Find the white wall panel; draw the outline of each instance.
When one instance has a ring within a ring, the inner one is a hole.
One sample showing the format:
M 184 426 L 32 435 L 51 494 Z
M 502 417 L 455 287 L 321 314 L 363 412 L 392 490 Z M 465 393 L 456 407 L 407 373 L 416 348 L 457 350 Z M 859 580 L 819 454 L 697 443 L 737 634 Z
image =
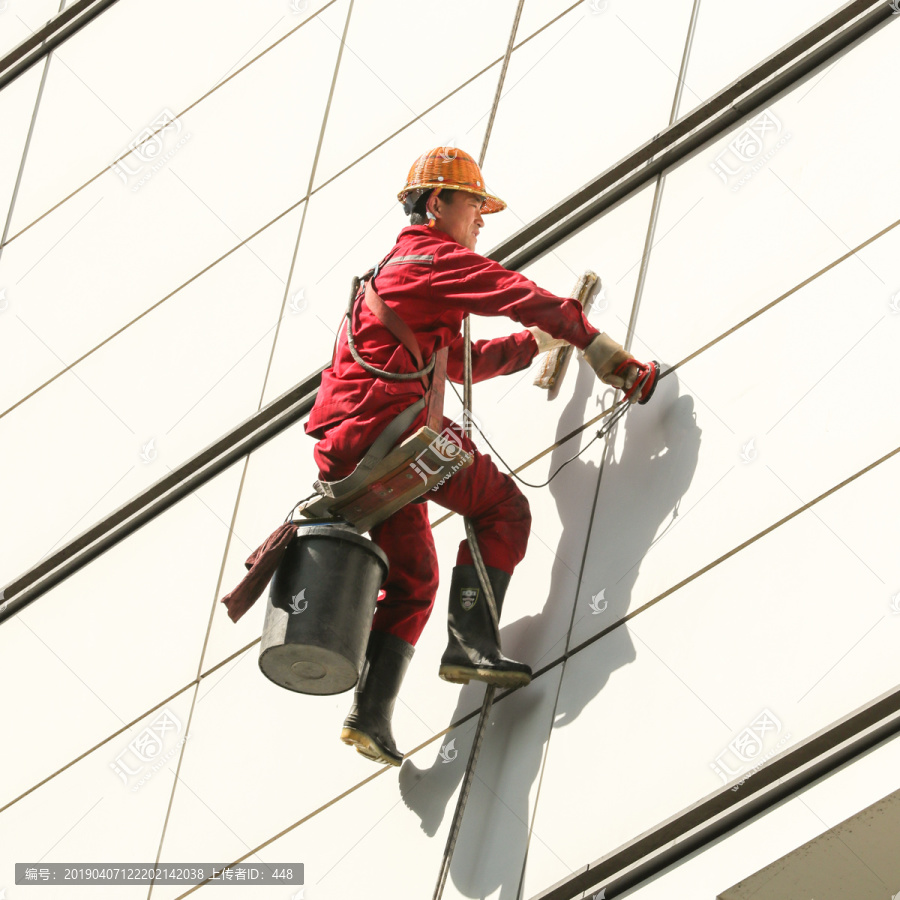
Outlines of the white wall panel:
M 184 860 L 212 856 L 235 859 L 354 788 L 358 789 L 329 810 L 317 814 L 295 832 L 266 848 L 258 859 L 305 862 L 308 885 L 319 880 L 382 815 L 393 809 L 394 814 L 378 838 L 390 833 L 393 844 L 398 824 L 410 838 L 419 831 L 416 819 L 402 804 L 395 770 L 385 771 L 339 741 L 339 734 L 353 694 L 315 697 L 289 692 L 267 681 L 256 668 L 256 647 L 231 672 L 203 683 L 192 727 L 193 753 L 185 758 L 182 773 L 194 791 L 177 791 L 163 849 L 166 858 Z M 381 808 L 358 834 L 351 822 L 360 823 Z M 245 709 L 240 727 L 235 726 L 235 709 Z M 346 880 L 353 869 L 343 865 L 337 875 Z M 172 887 L 160 893 L 163 898 L 179 895 Z M 322 826 L 336 811 L 339 817 L 334 825 Z M 331 853 L 323 853 L 320 841 L 326 837 Z M 426 853 L 439 859 L 437 845 Z M 417 844 L 425 845 L 425 835 L 419 832 Z M 359 787 L 374 775 L 374 783 Z
M 5 123 L 4 150 L 0 167 L 0 212 L 4 226 L 12 199 L 29 128 L 32 120 L 41 74 L 40 67 L 36 67 L 21 76 L 0 93 L 0 115 Z M 12 301 L 8 291 L 6 298 L 7 305 Z M 0 283 L 0 290 L 5 286 Z M 0 22 L 4 18 L 0 14 Z
M 211 858 L 236 859 L 378 771 L 378 767 L 339 741 L 339 734 L 353 694 L 313 697 L 285 690 L 268 681 L 257 669 L 258 648 L 253 647 L 239 660 L 202 682 L 191 727 L 191 743 L 180 773 L 192 790 L 176 790 L 169 824 L 162 852 L 167 859 L 184 861 Z M 160 897 L 174 897 L 181 893 L 171 886 L 160 892 Z M 274 859 L 270 847 L 263 858 Z M 240 709 L 240 724 L 234 718 Z
M 509 65 L 485 163 L 485 178 L 490 189 L 509 204 L 509 212 L 497 218 L 497 230 L 491 229 L 491 240 L 502 239 L 596 176 L 668 125 L 692 4 L 686 0 L 658 6 L 623 1 L 599 2 L 583 3 L 514 53 Z
M 0 485 L 7 514 L 0 527 L 4 545 L 2 573 L 10 578 L 34 563 L 67 535 L 69 540 L 257 411 L 299 223 L 299 211 L 279 222 L 191 284 L 0 421 L 0 439 L 6 443 Z M 33 296 L 18 300 L 2 317 L 2 338 L 20 374 L 31 358 L 45 369 L 60 369 L 72 358 L 65 353 L 67 320 L 91 320 L 84 310 L 70 309 L 61 295 Z M 6 389 L 25 393 L 18 377 Z M 33 528 L 21 529 L 23 518 L 34 517 Z M 53 516 L 35 516 L 35 509 L 53 510 Z
M 518 896 L 530 828 L 540 784 L 540 775 L 559 685 L 559 672 L 552 671 L 539 678 L 525 689 L 503 698 L 492 711 L 452 864 L 445 896 L 464 898 L 476 897 L 513 898 Z M 454 770 L 456 781 L 461 781 L 469 748 L 461 737 L 459 754 L 450 764 L 443 761 L 451 752 L 446 749 L 443 757 L 436 753 L 431 768 L 419 785 L 419 803 L 430 809 L 435 796 L 449 799 L 443 821 L 449 823 L 455 808 L 456 796 L 448 796 L 447 788 L 432 790 L 431 777 L 438 767 Z M 555 828 L 542 833 L 532 832 L 530 840 L 554 851 L 565 852 L 556 840 Z M 474 724 L 474 719 L 457 731 L 463 732 Z M 447 741 L 455 732 L 445 736 L 443 747 L 448 748 Z M 421 797 L 427 791 L 427 801 Z
M 517 35 L 517 43 L 525 36 L 533 33 L 557 16 L 564 13 L 572 7 L 580 5 L 589 7 L 590 0 L 580 0 L 580 2 L 572 2 L 572 0 L 525 0 L 520 18 Z M 602 4 L 598 2 L 594 5 L 599 10 Z
M 722 477 L 721 460 L 713 475 L 697 471 L 703 430 L 694 422 L 693 398 L 679 394 L 674 376 L 660 385 L 653 400 L 658 410 L 632 408 L 624 428 L 617 432 L 616 450 L 605 461 L 588 539 L 584 570 L 573 616 L 570 647 L 603 630 L 649 598 L 635 583 L 647 569 L 647 557 L 659 550 L 671 529 L 682 526 L 678 519 Z M 667 588 L 677 580 L 671 570 L 661 566 L 659 570 Z M 696 548 L 706 562 L 708 538 L 704 534 L 704 543 Z
M 242 535 L 246 543 L 233 541 L 227 553 L 219 595 L 223 597 L 238 585 L 247 572 L 243 561 L 284 522 L 296 502 L 309 496 L 318 474 L 312 454 L 314 441 L 305 435 L 302 421 L 260 447 L 251 455 L 241 492 L 234 533 Z M 261 636 L 268 593 L 268 588 L 255 606 L 236 623 L 231 621 L 224 606 L 218 603 L 213 619 L 206 655 L 205 668 L 215 664 Z M 258 645 L 252 652 L 258 657 Z
M 560 388 L 550 393 L 532 384 L 542 357 L 536 357 L 529 370 L 475 384 L 473 394 L 474 413 L 495 449 L 515 468 L 612 405 L 612 392 L 596 379 L 574 350 Z M 602 286 L 585 313 L 596 329 L 606 332 L 623 343 L 634 297 L 652 199 L 652 187 L 647 188 L 526 269 L 522 273 L 544 288 L 566 298 L 583 272 L 591 270 L 599 274 Z M 520 330 L 522 326 L 504 317 L 472 317 L 473 340 L 498 337 Z M 555 468 L 543 461 L 521 474 L 527 480 L 537 484 L 546 480 Z M 461 409 L 452 390 L 448 390 L 448 409 Z M 489 241 L 494 241 L 494 218 L 502 219 L 506 212 L 491 217 Z M 577 446 L 561 458 L 566 459 L 578 450 Z M 596 427 L 585 432 L 590 438 L 596 433 Z
M 413 119 L 505 53 L 516 7 L 516 0 L 486 4 L 471 0 L 453 3 L 452 21 L 477 23 L 477 27 L 451 31 L 453 36 L 449 44 L 434 40 L 421 18 L 428 18 L 416 0 L 397 0 L 389 5 L 355 4 L 322 149 L 322 163 L 317 172 L 317 187 Z M 489 96 L 471 104 L 465 128 L 471 129 L 471 134 L 460 131 L 456 125 L 431 115 L 425 119 L 420 149 L 412 155 L 404 167 L 373 183 L 384 184 L 387 196 L 393 196 L 405 185 L 408 169 L 417 156 L 429 148 L 457 142 L 477 158 L 480 145 L 472 142 L 485 128 L 475 121 L 490 110 L 500 70 L 499 64 L 484 75 L 492 86 Z M 455 43 L 463 38 L 464 50 Z
M 61 7 L 60 0 L 6 0 L 0 9 L 0 53 L 5 54 L 26 39 L 47 21 L 57 14 Z
M 649 406 L 630 411 L 602 479 L 573 634 L 573 646 L 654 597 L 899 445 L 900 429 L 884 412 L 898 402 L 896 378 L 885 377 L 876 393 L 861 391 L 858 373 L 873 360 L 894 358 L 900 345 L 900 317 L 891 313 L 888 292 L 869 275 L 864 263 L 870 262 L 890 281 L 900 282 L 900 233 L 895 229 L 861 252 L 862 262 L 849 258 L 665 378 Z M 610 608 L 601 617 L 590 610 L 591 596 L 604 588 Z M 650 358 L 655 352 L 638 340 L 633 350 L 641 358 Z M 639 329 L 647 312 L 642 307 Z
M 17 231 L 97 174 L 109 193 L 128 191 L 159 164 L 157 148 L 148 144 L 143 162 L 132 154 L 123 161 L 129 171 L 127 188 L 109 167 L 145 129 L 154 129 L 163 110 L 173 117 L 325 4 L 302 2 L 303 14 L 293 14 L 289 0 L 266 0 L 253 4 L 200 2 L 186 7 L 174 2 L 157 3 L 150 12 L 144 3 L 126 0 L 113 5 L 54 53 L 21 199 L 14 222 Z M 284 193 L 294 194 L 294 177 L 305 187 L 329 81 L 320 73 L 332 70 L 338 42 L 314 19 L 186 116 L 179 134 L 170 128 L 161 134 L 163 155 L 177 150 L 169 165 L 194 187 L 189 170 L 195 165 L 203 170 L 194 189 L 234 228 L 246 228 L 246 223 L 233 220 L 237 212 L 209 194 L 239 194 L 241 184 L 269 195 L 275 175 L 281 175 Z M 329 22 L 342 20 L 348 0 L 340 0 L 324 13 Z
M 264 678 L 257 663 L 266 596 L 236 625 L 217 601 L 244 576 L 243 561 L 312 487 L 312 444 L 300 422 L 250 456 L 230 543 L 226 543 L 244 466 L 238 464 L 9 621 L 0 635 L 0 718 L 19 730 L 5 743 L 2 805 L 196 677 L 250 644 L 201 683 L 160 857 L 170 863 L 235 859 L 291 827 L 250 860 L 305 863 L 310 898 L 431 896 L 476 720 L 434 737 L 480 705 L 483 688 L 440 681 L 449 576 L 464 529 L 456 515 L 434 528 L 443 584 L 397 701 L 393 731 L 409 758 L 400 771 L 380 769 L 338 741 L 352 693 L 318 698 L 285 691 Z M 764 708 L 777 718 L 787 747 L 895 685 L 899 457 L 894 457 L 544 672 L 532 685 L 496 702 L 445 896 L 518 900 L 539 891 L 720 787 L 713 763 Z M 421 151 L 451 140 L 478 155 L 499 72 L 496 66 L 358 163 L 356 159 L 506 48 L 515 1 L 452 14 L 477 23 L 466 50 L 434 60 L 417 31 L 420 9 L 355 7 L 294 271 L 285 288 L 302 206 L 1 422 L 4 566 L 9 577 L 257 408 L 271 329 L 288 291 L 266 403 L 328 361 L 352 276 L 382 257 L 405 222 L 394 194 Z M 512 580 L 503 618 L 503 651 L 539 669 L 899 444 L 896 379 L 889 370 L 900 339 L 900 229 L 895 229 L 665 378 L 650 406 L 632 409 L 609 451 L 598 441 L 545 489 L 525 488 L 534 517 L 528 553 Z M 134 195 L 110 171 L 2 251 L 0 280 L 12 303 L 0 316 L 0 352 L 15 377 L 4 381 L 2 410 L 195 273 L 304 192 L 349 0 L 340 1 L 184 118 L 192 139 Z M 710 165 L 734 164 L 740 127 L 668 174 L 632 351 L 673 364 L 895 220 L 900 183 L 869 149 L 897 145 L 891 90 L 898 31 L 886 28 L 771 107 L 780 128 L 723 183 Z M 511 210 L 487 219 L 483 252 L 667 125 L 692 3 L 651 10 L 626 0 L 583 3 L 513 54 L 484 172 Z M 165 105 L 177 111 L 310 13 L 283 0 L 231 8 L 153 9 L 122 0 L 54 57 L 19 225 L 98 171 Z M 155 859 L 178 753 L 136 793 L 112 768 L 154 714 L 5 811 L 0 821 L 0 889 L 13 883 L 12 862 L 49 852 L 58 860 Z M 896 740 L 633 893 L 637 897 L 713 895 L 888 792 Z M 576 357 L 557 395 L 538 394 L 529 371 L 475 386 L 474 413 L 505 460 L 515 467 L 598 414 L 612 397 Z M 631 311 L 652 197 L 652 184 L 525 271 L 560 295 L 586 267 L 600 273 L 605 289 L 588 317 L 620 341 Z M 703 0 L 682 112 L 823 16 L 821 2 L 741 24 L 715 0 Z M 598 423 L 521 473 L 539 483 L 592 438 Z M 0 96 L 24 136 L 37 69 Z M 564 8 L 526 0 L 519 41 Z M 476 339 L 514 332 L 516 322 L 474 319 Z M 193 689 L 168 704 L 186 730 Z M 140 443 L 156 435 L 154 466 L 140 463 Z M 298 889 L 276 885 L 253 893 L 286 900 Z M 175 900 L 186 887 L 157 886 L 152 895 Z
M 7 900 L 16 900 L 39 887 L 40 896 L 52 900 L 88 900 L 99 895 L 136 900 L 147 897 L 148 885 L 89 885 L 65 885 L 39 882 L 15 885 L 15 863 L 63 863 L 116 866 L 155 861 L 180 751 L 191 742 L 187 730 L 191 694 L 187 693 L 170 701 L 164 709 L 151 713 L 129 731 L 111 740 L 4 812 L 0 820 L 0 893 L 6 892 Z M 60 722 L 43 745 L 32 744 L 32 752 L 50 742 L 66 742 L 63 726 Z M 6 750 L 16 732 L 5 730 Z M 4 765 L 4 778 L 10 774 L 11 764 Z
M 0 702 L 0 718 L 7 723 L 29 723 L 20 740 L 8 740 L 4 748 L 3 802 L 19 794 L 188 683 L 195 677 L 212 607 L 239 475 L 233 467 L 48 592 L 0 628 L 0 677 L 7 687 Z
M 803 85 L 769 107 L 769 120 L 754 116 L 749 127 L 762 143 L 743 147 L 747 162 L 740 162 L 731 144 L 746 137 L 745 125 L 724 136 L 667 176 L 637 334 L 655 352 L 674 363 L 897 220 L 900 180 L 895 169 L 871 165 L 869 146 L 893 146 L 900 138 L 900 120 L 884 113 L 893 101 L 890 80 L 900 39 L 900 28 L 884 28 L 842 59 L 838 70 L 805 98 Z M 884 272 L 862 263 L 859 270 L 860 284 L 895 291 Z M 840 127 L 834 127 L 833 112 L 840 109 Z
M 501 640 L 504 654 L 538 669 L 561 653 L 571 617 L 572 602 L 578 588 L 585 536 L 590 517 L 601 451 L 596 446 L 587 451 L 578 462 L 567 467 L 553 483 L 553 492 L 523 489 L 529 501 L 533 521 L 526 558 L 517 566 L 508 590 L 501 618 Z M 434 529 L 435 542 L 438 550 L 441 580 L 432 616 L 418 644 L 416 662 L 422 677 L 409 680 L 401 698 L 415 712 L 428 711 L 428 721 L 442 728 L 481 705 L 482 690 L 472 686 L 461 688 L 437 680 L 438 664 L 447 644 L 447 611 L 450 579 L 460 542 L 466 538 L 462 518 L 455 515 Z M 433 520 L 445 511 L 433 502 L 429 508 Z M 567 453 L 568 457 L 578 451 L 573 446 Z M 568 458 L 557 452 L 554 460 Z
M 435 131 L 458 131 L 460 121 L 471 125 L 473 109 L 489 107 L 496 85 L 496 75 L 488 72 L 311 197 L 290 287 L 291 296 L 298 298 L 294 306 L 303 312 L 289 319 L 281 333 L 266 396 L 270 400 L 330 360 L 336 331 L 346 307 L 353 275 L 362 274 L 387 254 L 400 231 L 409 224 L 395 195 L 404 184 L 410 166 L 421 153 L 433 146 Z M 473 146 L 480 147 L 486 119 L 474 133 Z
M 765 537 L 621 627 L 587 646 L 567 662 L 558 709 L 566 714 L 552 736 L 534 828 L 561 823 L 564 840 L 580 865 L 602 855 L 723 785 L 713 766 L 735 736 L 767 708 L 779 721 L 782 730 L 765 738 L 764 751 L 777 748 L 775 737 L 789 747 L 893 686 L 893 648 L 896 637 L 890 587 L 900 576 L 891 548 L 899 533 L 889 514 L 872 515 L 873 508 L 892 509 L 898 498 L 900 465 L 895 458 Z M 529 896 L 570 873 L 546 858 L 528 867 L 525 896 Z M 858 559 L 842 547 L 835 530 L 865 549 L 881 583 L 862 571 Z M 589 817 L 596 825 L 589 831 L 579 827 Z
M 715 896 L 748 875 L 757 871 L 864 808 L 897 789 L 895 773 L 900 759 L 900 741 L 895 737 L 747 824 L 623 896 L 639 900 L 667 900 L 674 896 Z M 865 860 L 860 860 L 854 865 L 866 866 Z M 856 873 L 851 870 L 847 874 L 852 879 Z
M 206 210 L 206 226 L 221 229 L 233 242 L 248 235 L 305 195 L 339 43 L 331 31 L 346 18 L 347 0 L 340 0 L 245 70 L 111 168 L 114 161 L 147 134 L 172 119 L 225 75 L 236 54 L 219 46 L 220 61 L 205 54 L 214 50 L 207 33 L 190 36 L 208 48 L 201 56 L 173 57 L 183 64 L 202 58 L 204 81 L 187 97 L 184 77 L 177 92 L 158 77 L 144 84 L 149 72 L 131 65 L 123 82 L 105 54 L 95 42 L 113 40 L 112 35 L 96 35 L 90 48 L 75 44 L 71 64 L 66 54 L 53 61 L 19 204 L 14 221 L 15 230 L 24 227 L 72 191 L 102 171 L 99 180 L 86 191 L 102 187 L 104 196 L 127 195 L 132 215 L 139 214 L 141 195 L 158 188 L 157 181 L 176 179 L 171 204 L 187 201 Z M 277 15 L 269 2 L 256 10 L 267 21 L 298 22 L 284 1 Z M 80 136 L 85 119 L 97 123 L 89 141 Z M 277 27 L 250 55 L 275 42 Z M 159 76 L 160 60 L 145 64 Z M 210 261 L 191 259 L 197 269 Z
M 687 73 L 682 116 L 735 80 L 741 75 L 840 8 L 842 4 L 829 0 L 804 0 L 785 6 L 774 0 L 767 0 L 741 12 L 724 0 L 702 0 Z M 804 91 L 823 77 L 827 72 L 818 74 Z
M 362 889 L 374 900 L 402 896 L 425 896 L 433 891 L 475 727 L 473 719 L 419 750 L 398 770 L 382 770 L 337 743 L 342 707 L 333 708 L 339 698 L 292 697 L 277 688 L 251 699 L 253 727 L 242 736 L 233 734 L 233 702 L 245 699 L 238 681 L 246 676 L 236 673 L 209 697 L 214 708 L 197 706 L 189 747 L 204 756 L 193 761 L 187 756 L 181 773 L 204 799 L 215 797 L 214 810 L 204 809 L 189 792 L 177 792 L 162 855 L 171 860 L 221 853 L 224 846 L 241 855 L 311 813 L 330 790 L 356 788 L 348 796 L 320 811 L 266 847 L 250 860 L 304 862 L 308 897 L 337 900 Z M 557 671 L 495 704 L 481 751 L 480 761 L 444 894 L 447 899 L 467 897 L 516 898 L 524 858 L 525 840 L 538 786 L 537 778 L 559 680 Z M 272 734 L 264 740 L 278 764 L 260 765 L 259 734 Z M 228 761 L 208 765 L 225 742 L 230 746 Z M 283 897 L 291 892 L 260 889 L 259 896 Z M 171 887 L 159 893 L 164 898 L 178 896 Z M 302 704 L 305 712 L 292 715 L 287 710 Z M 376 776 L 366 785 L 362 778 Z
M 96 184 L 5 248 L 0 269 L 0 278 L 17 297 L 20 314 L 35 333 L 13 358 L 20 374 L 14 385 L 4 384 L 2 396 L 6 407 L 179 287 L 240 242 L 170 171 L 163 170 L 161 179 L 155 179 L 136 196 L 128 196 L 121 183 L 107 193 Z M 42 339 L 55 353 L 39 345 Z

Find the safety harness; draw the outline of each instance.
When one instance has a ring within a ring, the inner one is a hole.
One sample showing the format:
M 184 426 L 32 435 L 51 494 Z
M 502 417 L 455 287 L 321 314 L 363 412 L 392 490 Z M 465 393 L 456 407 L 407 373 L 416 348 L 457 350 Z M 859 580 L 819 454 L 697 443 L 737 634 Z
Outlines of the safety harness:
M 415 333 L 375 290 L 375 279 L 382 269 L 394 265 L 433 265 L 433 254 L 395 256 L 393 252 L 361 277 L 354 277 L 345 319 L 348 346 L 355 362 L 375 377 L 393 381 L 422 380 L 426 393 L 403 410 L 381 432 L 352 473 L 337 481 L 317 480 L 313 485 L 316 493 L 296 508 L 306 518 L 338 517 L 348 521 L 361 533 L 369 530 L 401 507 L 419 498 L 445 477 L 450 464 L 455 472 L 471 464 L 473 459 L 443 427 L 443 406 L 448 348 L 437 350 L 426 365 Z M 359 353 L 353 332 L 357 304 L 363 301 L 379 321 L 408 350 L 419 369 L 411 373 L 392 372 L 378 368 L 365 361 Z M 425 424 L 396 447 L 399 437 L 409 429 L 421 411 L 427 410 Z
M 433 254 L 407 255 L 393 258 L 393 251 L 383 261 L 360 278 L 354 276 L 346 318 L 348 346 L 355 361 L 369 373 L 384 379 L 396 381 L 412 381 L 420 377 L 427 390 L 429 386 L 428 376 L 434 368 L 435 360 L 434 354 L 426 367 L 424 363 L 420 346 L 415 335 L 403 319 L 385 303 L 374 287 L 374 281 L 381 269 L 401 264 L 433 265 Z M 364 301 L 370 310 L 387 330 L 405 347 L 419 366 L 419 371 L 412 373 L 395 373 L 373 367 L 363 360 L 356 349 L 353 333 L 353 317 L 356 304 L 359 297 L 361 284 L 364 284 Z

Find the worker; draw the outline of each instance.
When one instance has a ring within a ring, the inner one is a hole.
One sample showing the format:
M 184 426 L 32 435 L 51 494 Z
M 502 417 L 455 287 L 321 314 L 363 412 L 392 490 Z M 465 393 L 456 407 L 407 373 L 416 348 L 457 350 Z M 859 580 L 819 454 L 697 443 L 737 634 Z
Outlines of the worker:
M 579 301 L 550 294 L 524 276 L 474 252 L 485 215 L 503 210 L 506 203 L 487 191 L 479 166 L 471 156 L 458 148 L 435 148 L 415 161 L 398 198 L 411 222 L 367 281 L 383 308 L 380 318 L 365 299 L 366 287 L 361 288 L 348 320 L 355 346 L 348 346 L 346 328 L 340 329 L 330 366 L 323 371 L 320 388 L 305 429 L 317 442 L 313 452 L 322 480 L 333 481 L 348 475 L 391 420 L 425 394 L 425 379 L 412 377 L 437 350 L 448 346 L 447 378 L 463 382 L 464 341 L 460 330 L 466 314 L 508 317 L 529 327 L 506 337 L 472 342 L 472 381 L 525 370 L 538 353 L 568 343 L 576 346 L 604 384 L 639 392 L 639 366 L 619 344 L 589 325 Z M 340 738 L 374 761 L 399 766 L 404 756 L 396 746 L 390 725 L 394 704 L 416 644 L 432 610 L 438 586 L 437 556 L 423 496 L 370 529 L 370 538 L 387 554 L 389 569 L 376 610 L 352 708 Z M 471 465 L 453 473 L 428 494 L 429 500 L 472 521 L 499 614 L 513 571 L 525 554 L 531 520 L 528 503 L 510 476 L 500 472 L 488 456 L 481 454 L 459 425 L 444 417 L 444 433 L 475 457 Z M 502 655 L 466 539 L 461 542 L 450 582 L 447 648 L 440 662 L 439 677 L 458 684 L 476 680 L 502 687 L 524 686 L 532 680 L 530 667 Z M 354 359 L 354 351 L 368 366 L 407 377 L 405 381 L 375 376 Z M 424 409 L 396 443 L 425 424 Z

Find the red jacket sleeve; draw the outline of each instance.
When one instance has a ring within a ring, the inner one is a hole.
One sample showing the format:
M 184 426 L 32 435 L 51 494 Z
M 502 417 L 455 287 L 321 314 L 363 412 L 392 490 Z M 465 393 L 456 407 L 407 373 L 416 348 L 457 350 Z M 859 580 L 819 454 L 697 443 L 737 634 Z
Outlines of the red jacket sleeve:
M 456 243 L 446 242 L 436 247 L 430 281 L 431 299 L 438 304 L 446 303 L 466 313 L 487 316 L 505 316 L 528 326 L 537 326 L 554 337 L 561 338 L 583 350 L 599 332 L 587 321 L 579 300 L 560 297 L 542 289 L 529 279 Z
M 506 337 L 472 342 L 472 382 L 479 382 L 498 375 L 504 375 L 523 370 L 530 364 L 537 352 L 537 344 L 529 331 L 521 331 Z M 450 380 L 459 383 L 463 383 L 464 359 L 464 339 L 461 334 L 449 346 L 447 373 Z

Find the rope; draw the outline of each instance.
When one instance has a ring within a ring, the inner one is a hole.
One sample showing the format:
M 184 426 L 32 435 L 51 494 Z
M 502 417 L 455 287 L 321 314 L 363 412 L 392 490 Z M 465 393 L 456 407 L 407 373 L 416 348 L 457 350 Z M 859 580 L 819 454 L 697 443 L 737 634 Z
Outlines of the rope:
M 443 857 L 433 900 L 441 900 L 471 787 L 478 758 L 492 707 L 496 689 L 495 685 L 488 685 L 484 696 L 472 746 L 463 779 Z M 479 547 L 474 526 L 467 516 L 464 520 L 468 543 L 481 586 L 488 606 L 498 648 L 500 644 L 499 615 L 489 578 Z M 626 397 L 613 407 L 608 420 L 597 432 L 594 438 L 574 456 L 562 463 L 546 482 L 540 485 L 533 485 L 520 478 L 492 446 L 476 423 L 479 433 L 514 478 L 531 487 L 543 487 L 549 484 L 567 464 L 577 458 L 597 440 L 607 436 L 614 426 L 630 407 L 630 402 Z M 472 380 L 471 347 L 469 317 L 465 316 L 464 325 L 464 398 L 463 431 L 466 437 L 471 437 Z M 651 374 L 648 370 L 634 387 L 631 394 L 639 396 Z M 453 385 L 454 394 L 460 396 Z
M 433 900 L 441 900 L 465 810 L 477 762 L 496 692 L 495 685 L 488 685 L 485 692 L 472 746 L 467 764 L 443 856 Z M 467 516 L 464 521 L 468 544 L 489 611 L 498 649 L 500 645 L 499 624 L 499 614 L 492 588 L 479 546 L 473 523 Z M 464 401 L 463 432 L 466 437 L 471 437 L 472 388 L 472 358 L 470 318 L 467 314 L 463 324 L 464 348 Z M 524 0 L 519 0 L 516 11 L 480 155 L 480 164 L 483 165 L 491 129 L 501 95 L 507 69 L 513 48 Z
M 470 791 L 478 758 L 492 707 L 496 690 L 495 685 L 488 685 L 485 692 L 472 746 L 463 777 L 461 788 L 444 852 L 433 900 L 441 900 Z M 467 537 L 481 585 L 487 601 L 499 646 L 499 628 L 495 600 L 480 551 L 472 522 L 466 517 L 465 524 Z
M 521 478 L 492 445 L 476 422 L 475 425 L 481 437 L 507 470 L 508 474 L 524 485 L 534 488 L 542 488 L 547 486 L 560 472 L 567 465 L 582 455 L 594 442 L 607 436 L 611 431 L 613 427 L 623 416 L 630 406 L 630 402 L 623 398 L 606 412 L 609 416 L 609 420 L 597 431 L 593 439 L 574 455 L 560 465 L 546 481 L 540 484 L 535 484 L 528 482 Z M 649 372 L 641 381 L 636 383 L 633 393 L 639 393 L 645 381 L 650 377 Z M 454 385 L 450 382 L 452 388 L 459 399 L 459 395 Z M 671 371 L 671 369 L 657 377 L 662 378 Z M 557 442 L 554 447 L 558 446 L 563 442 Z M 468 417 L 464 417 L 467 419 L 466 425 L 468 429 Z
M 485 692 L 472 746 L 466 767 L 443 857 L 433 900 L 441 900 L 471 787 L 475 769 L 492 707 L 496 689 L 494 685 L 488 685 Z M 497 643 L 499 648 L 499 618 L 496 602 L 477 539 L 473 523 L 467 516 L 464 521 L 469 548 L 488 607 Z M 472 399 L 472 367 L 469 315 L 464 319 L 464 387 L 465 409 L 471 413 Z M 469 437 L 471 433 L 471 415 L 465 414 L 463 425 L 464 434 Z

